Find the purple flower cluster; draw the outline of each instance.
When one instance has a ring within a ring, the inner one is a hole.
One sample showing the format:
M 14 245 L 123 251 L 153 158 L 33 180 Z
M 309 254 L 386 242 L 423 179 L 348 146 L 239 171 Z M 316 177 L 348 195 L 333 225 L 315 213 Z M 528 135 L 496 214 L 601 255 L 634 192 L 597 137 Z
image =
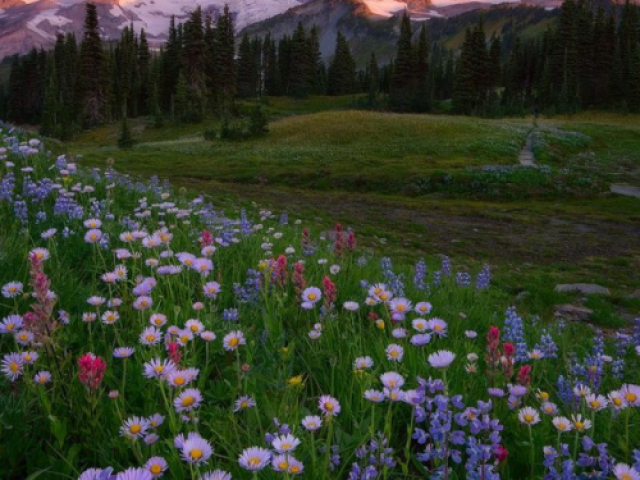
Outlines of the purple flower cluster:
M 504 339 L 509 342 L 513 343 L 516 347 L 515 360 L 518 362 L 524 362 L 528 361 L 528 350 L 524 330 L 524 319 L 518 315 L 516 308 L 512 306 L 507 309 L 504 327 Z
M 427 277 L 427 266 L 425 261 L 421 258 L 416 264 L 414 268 L 414 278 L 413 280 L 414 286 L 417 290 L 424 291 L 427 289 L 427 285 L 426 281 Z
M 235 282 L 233 288 L 236 299 L 241 303 L 250 303 L 252 304 L 257 303 L 260 297 L 260 292 L 262 281 L 262 276 L 259 271 L 252 269 L 247 269 L 247 278 L 243 285 Z
M 462 395 L 448 396 L 441 394 L 427 396 L 443 388 L 442 383 L 427 382 L 422 379 L 414 401 L 415 405 L 414 412 L 415 421 L 419 426 L 414 430 L 412 438 L 425 448 L 417 457 L 426 467 L 431 469 L 429 478 L 441 478 L 445 476 L 450 460 L 457 464 L 464 463 L 468 478 L 499 479 L 498 475 L 495 471 L 495 466 L 498 462 L 497 454 L 501 448 L 501 432 L 504 428 L 497 419 L 491 418 L 492 403 L 479 401 L 474 407 L 465 407 Z
M 484 264 L 482 269 L 476 277 L 476 290 L 485 290 L 489 288 L 491 280 L 491 270 L 489 264 Z
M 393 456 L 394 450 L 389 445 L 388 440 L 383 433 L 379 432 L 369 443 L 358 448 L 355 455 L 358 460 L 352 464 L 352 468 L 348 476 L 348 480 L 374 480 L 381 477 L 385 469 L 394 468 L 397 463 Z
M 560 444 L 558 449 L 551 446 L 547 446 L 543 448 L 544 456 L 543 464 L 545 468 L 545 473 L 544 480 L 576 480 L 586 478 L 592 479 L 605 480 L 611 473 L 615 464 L 614 458 L 610 457 L 607 451 L 607 443 L 601 443 L 597 444 L 588 436 L 584 436 L 580 444 L 580 450 L 577 454 L 577 460 L 574 461 L 575 456 L 572 456 L 570 447 L 567 443 Z

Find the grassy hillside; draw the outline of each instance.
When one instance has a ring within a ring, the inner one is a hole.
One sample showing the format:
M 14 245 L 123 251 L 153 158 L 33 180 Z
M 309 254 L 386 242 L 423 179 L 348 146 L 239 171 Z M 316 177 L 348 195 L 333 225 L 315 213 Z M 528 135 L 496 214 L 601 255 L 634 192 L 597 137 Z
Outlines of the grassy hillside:
M 416 200 L 365 194 L 360 201 L 306 189 L 316 199 L 300 212 L 291 204 L 288 217 L 253 204 L 226 203 L 214 184 L 201 183 L 193 194 L 154 179 L 138 180 L 110 168 L 90 170 L 49 152 L 50 144 L 20 130 L 0 134 L 0 147 L 8 159 L 0 167 L 0 479 L 152 480 L 159 477 L 175 480 L 290 480 L 303 472 L 304 480 L 361 479 L 360 471 L 379 480 L 491 478 L 509 480 L 550 478 L 555 468 L 572 468 L 571 478 L 608 478 L 612 467 L 640 475 L 636 460 L 640 454 L 640 324 L 627 336 L 592 329 L 590 323 L 558 319 L 543 305 L 573 300 L 571 294 L 552 293 L 552 278 L 530 278 L 542 268 L 537 258 L 508 267 L 513 276 L 505 277 L 505 259 L 515 260 L 508 238 L 516 236 L 530 254 L 537 250 L 528 237 L 539 238 L 543 213 L 558 221 L 558 207 L 593 212 L 574 202 L 523 205 L 511 202 L 479 204 L 450 198 L 423 204 L 397 233 L 404 236 L 424 227 L 427 238 L 440 237 L 453 244 L 464 240 L 450 229 L 467 218 L 466 230 L 482 231 L 474 243 L 489 246 L 504 259 L 489 266 L 466 264 L 466 257 L 435 258 L 415 263 L 399 257 L 396 247 L 375 254 L 361 232 L 375 211 L 378 235 L 388 232 Z M 591 322 L 606 327 L 626 325 L 616 312 L 630 277 L 618 273 L 611 296 L 593 295 L 584 303 L 595 311 Z M 423 119 L 355 113 L 345 117 L 407 131 L 405 141 L 419 142 L 423 131 L 409 127 Z M 347 142 L 348 134 L 368 135 L 370 142 L 393 139 L 353 122 L 340 124 L 345 133 L 324 127 L 317 135 L 328 145 Z M 442 117 L 446 134 L 466 144 L 470 120 Z M 499 209 L 531 216 L 524 232 L 513 224 L 510 231 L 500 228 Z M 335 223 L 348 209 L 339 203 L 350 203 L 352 232 L 336 226 L 328 233 L 316 210 Z M 564 262 L 573 261 L 585 242 L 567 230 Z M 147 165 L 147 174 L 175 174 L 176 169 L 161 163 Z M 298 118 L 314 126 L 324 117 L 345 118 L 343 112 Z M 521 285 L 529 277 L 528 304 L 511 289 Z M 476 121 L 489 140 L 500 124 Z M 470 243 L 464 248 L 482 263 L 487 257 Z M 129 169 L 135 160 L 122 154 L 115 167 Z M 556 460 L 548 460 L 558 442 L 567 442 Z M 615 260 L 619 271 L 631 261 L 631 254 Z M 194 143 L 203 142 L 181 126 L 181 134 Z M 421 224 L 436 209 L 440 223 Z M 287 117 L 273 126 L 286 130 L 293 120 Z M 584 237 L 594 224 L 582 216 Z M 312 144 L 315 132 L 296 132 Z M 596 235 L 614 237 L 601 223 Z M 392 142 L 387 145 L 388 155 L 401 148 Z M 610 208 L 624 209 L 624 204 L 607 200 Z M 443 153 L 460 147 L 442 142 Z M 244 195 L 244 186 L 234 185 L 233 191 Z M 262 144 L 251 142 L 259 155 Z
M 517 155 L 532 127 L 531 120 L 484 120 L 450 116 L 402 115 L 347 110 L 353 99 L 345 98 L 301 100 L 271 99 L 268 109 L 274 117 L 268 137 L 239 143 L 202 140 L 203 125 L 170 126 L 157 130 L 140 121 L 133 127 L 139 143 L 131 152 L 116 149 L 117 125 L 84 134 L 68 148 L 83 156 L 83 164 L 101 166 L 111 156 L 120 170 L 144 176 L 155 174 L 186 187 L 208 191 L 221 205 L 253 202 L 295 215 L 311 215 L 327 229 L 336 221 L 357 226 L 363 242 L 371 248 L 411 257 L 447 253 L 469 266 L 481 259 L 497 266 L 497 282 L 513 294 L 536 291 L 524 301 L 528 305 L 548 312 L 555 303 L 573 300 L 571 295 L 553 293 L 556 282 L 584 281 L 602 283 L 614 289 L 614 296 L 604 301 L 590 300 L 601 324 L 619 324 L 640 302 L 626 297 L 640 285 L 640 250 L 636 241 L 640 231 L 640 200 L 608 195 L 608 184 L 623 180 L 640 185 L 640 122 L 638 117 L 593 114 L 542 121 L 534 148 L 542 169 L 517 169 Z
M 158 168 L 175 176 L 185 176 L 186 171 L 191 178 L 234 182 L 282 184 L 320 189 L 342 188 L 352 190 L 397 192 L 435 171 L 457 169 L 488 164 L 501 165 L 512 163 L 530 126 L 522 122 L 478 122 L 472 119 L 440 116 L 403 115 L 354 111 L 338 113 L 327 112 L 286 118 L 274 123 L 269 136 L 251 142 L 233 143 L 220 141 L 204 142 L 197 132 L 171 140 L 144 141 L 123 157 L 126 167 L 137 173 L 143 173 L 151 168 Z M 100 132 L 102 139 L 90 135 L 75 145 L 89 163 L 100 162 L 104 154 L 115 141 L 117 129 Z M 102 141 L 105 148 L 97 152 L 93 148 Z

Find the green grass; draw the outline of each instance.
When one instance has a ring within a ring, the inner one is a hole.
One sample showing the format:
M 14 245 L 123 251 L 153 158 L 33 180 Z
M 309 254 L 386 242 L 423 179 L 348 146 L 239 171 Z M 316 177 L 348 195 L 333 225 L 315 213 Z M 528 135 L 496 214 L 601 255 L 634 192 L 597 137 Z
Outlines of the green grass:
M 0 318 L 29 311 L 41 312 L 34 329 L 40 345 L 19 346 L 8 334 L 0 337 L 0 357 L 37 348 L 40 357 L 12 382 L 0 372 L 0 478 L 77 478 L 85 468 L 113 466 L 118 473 L 159 454 L 170 466 L 165 478 L 191 480 L 218 467 L 246 480 L 253 476 L 238 465 L 238 457 L 246 447 L 265 444 L 265 433 L 275 433 L 274 418 L 288 425 L 301 442 L 294 455 L 305 464 L 304 479 L 326 480 L 328 458 L 317 447 L 336 444 L 342 460 L 330 478 L 347 478 L 356 450 L 380 430 L 386 434 L 398 464 L 386 473 L 387 480 L 431 478 L 437 465 L 417 460 L 425 445 L 411 440 L 412 427 L 429 429 L 428 423 L 414 423 L 412 406 L 403 402 L 374 405 L 362 398 L 366 389 L 382 389 L 380 374 L 396 370 L 406 379 L 405 390 L 418 388 L 419 378 L 443 379 L 450 395 L 462 395 L 465 407 L 489 400 L 488 386 L 506 387 L 516 379 L 504 363 L 491 366 L 484 360 L 489 326 L 500 326 L 505 341 L 504 312 L 518 292 L 530 288 L 529 301 L 519 306 L 524 337 L 530 350 L 547 331 L 559 347 L 558 357 L 520 363 L 532 365 L 530 388 L 518 408 L 509 408 L 506 399 L 493 398 L 490 416 L 503 424 L 500 441 L 510 453 L 498 470 L 505 480 L 543 477 L 542 448 L 559 440 L 548 415 L 530 430 L 518 421 L 519 407 L 541 405 L 535 394 L 545 390 L 564 416 L 585 410 L 564 405 L 557 390 L 558 375 L 571 376 L 572 354 L 588 368 L 595 339 L 591 326 L 577 322 L 558 322 L 548 306 L 575 298 L 554 292 L 551 286 L 578 251 L 575 232 L 567 237 L 574 243 L 562 246 L 549 232 L 548 218 L 571 219 L 570 204 L 499 202 L 326 191 L 227 184 L 181 180 L 221 208 L 213 212 L 187 192 L 155 184 L 138 184 L 116 173 L 61 172 L 54 164 L 54 157 L 41 154 L 23 158 L 11 153 L 17 195 L 27 176 L 36 183 L 49 178 L 50 194 L 28 200 L 29 223 L 21 226 L 10 201 L 0 201 L 0 287 L 13 280 L 25 284 L 25 294 L 0 300 Z M 173 401 L 186 389 L 143 376 L 143 363 L 168 356 L 164 344 L 145 345 L 139 340 L 153 313 L 165 314 L 167 323 L 161 330 L 171 341 L 183 340 L 191 318 L 218 337 L 210 343 L 196 336 L 180 348 L 179 368 L 196 367 L 199 373 L 188 386 L 198 388 L 204 401 L 182 421 Z M 427 300 L 435 307 L 429 315 L 447 321 L 447 336 L 433 335 L 428 346 L 417 347 L 409 343 L 417 313 L 409 313 L 403 323 L 392 322 L 388 304 L 364 305 L 367 292 L 361 281 L 393 283 L 394 274 L 404 280 L 403 295 L 415 302 Z M 606 442 L 615 461 L 627 461 L 640 440 L 638 408 L 629 409 L 618 415 L 608 409 L 590 414 L 596 425 L 587 433 L 596 443 Z M 189 268 L 165 275 L 159 267 L 179 266 L 179 251 L 200 256 L 204 228 L 223 238 L 235 238 L 212 253 L 214 269 L 207 277 Z M 322 315 L 318 304 L 309 310 L 300 307 L 301 283 L 290 267 L 302 259 L 306 286 L 336 285 L 337 297 L 330 318 Z M 443 264 L 434 254 L 427 257 L 429 291 L 414 284 L 409 251 L 423 255 L 429 247 L 448 245 L 455 255 L 451 276 L 434 274 Z M 119 433 L 125 419 L 156 414 L 166 416 L 154 445 L 126 439 Z M 207 466 L 191 467 L 173 442 L 177 435 L 196 431 L 215 447 Z M 485 291 L 456 283 L 456 273 L 478 273 L 484 249 L 515 264 L 499 263 L 492 287 Z M 599 326 L 611 328 L 622 326 L 616 306 L 638 307 L 616 290 L 612 299 L 592 297 L 585 303 L 596 312 Z M 107 360 L 104 378 L 94 391 L 80 383 L 78 358 L 89 351 Z M 319 413 L 318 400 L 323 393 L 337 398 L 343 408 L 315 433 L 302 430 L 301 418 Z M 627 348 L 625 380 L 614 377 L 608 365 L 599 390 L 604 394 L 640 380 L 640 357 Z M 360 243 L 354 248 L 336 249 L 326 233 L 327 225 L 344 218 L 355 227 Z M 85 313 L 103 314 L 107 308 L 89 304 L 91 295 L 122 299 L 117 323 L 83 322 Z M 84 218 L 55 214 L 56 198 L 71 191 L 85 213 Z M 250 268 L 264 272 L 253 300 L 241 302 L 234 285 L 246 285 Z M 100 216 L 108 247 L 85 242 L 86 218 Z M 139 278 L 155 278 L 147 310 L 133 308 Z M 457 355 L 446 373 L 429 365 L 426 356 L 443 348 Z M 129 243 L 120 235 L 129 229 L 161 234 L 164 244 L 154 246 L 139 240 Z M 260 207 L 279 196 L 289 207 L 289 222 L 265 213 Z M 47 247 L 51 254 L 40 271 L 34 261 L 31 284 L 27 258 L 32 247 Z M 239 329 L 248 340 L 234 351 L 224 350 L 221 338 Z M 635 264 L 627 254 L 606 258 L 620 275 Z M 221 218 L 237 219 L 245 206 L 254 234 L 239 233 L 237 224 Z M 111 284 L 102 279 L 118 265 L 126 265 L 128 276 Z M 244 394 L 256 400 L 256 408 L 234 412 L 235 401 Z M 375 362 L 370 370 L 353 372 L 355 358 L 366 355 Z M 204 298 L 203 283 L 216 280 L 222 286 L 214 298 Z M 39 386 L 30 380 L 39 369 L 52 373 L 51 383 Z M 564 263 L 550 263 L 542 253 L 563 248 Z M 133 346 L 135 351 L 129 359 L 114 358 L 114 347 Z M 379 254 L 393 253 L 393 274 L 383 270 Z M 303 228 L 309 228 L 314 251 L 303 255 Z M 395 362 L 386 352 L 394 344 L 404 347 L 403 360 Z M 284 476 L 267 468 L 259 473 L 260 480 L 281 480 Z M 465 478 L 464 462 L 451 465 L 451 478 Z M 278 276 L 270 259 L 288 264 L 287 275 Z M 121 247 L 133 253 L 129 259 L 116 258 L 112 251 Z M 238 321 L 224 320 L 224 310 L 238 308 Z M 345 301 L 359 301 L 357 312 L 341 308 Z M 69 324 L 56 323 L 61 309 L 69 313 Z M 605 353 L 616 357 L 616 347 L 607 340 Z M 623 203 L 613 202 L 603 212 L 625 208 Z M 403 326 L 409 332 L 405 339 L 392 330 Z M 311 340 L 309 331 L 321 328 L 319 339 Z M 52 227 L 58 230 L 50 239 L 41 235 Z M 469 427 L 452 423 L 452 429 L 468 432 Z M 469 329 L 478 332 L 474 341 L 465 334 Z M 573 445 L 574 433 L 560 437 Z M 438 439 L 429 439 L 429 448 L 438 448 Z M 519 250 L 509 239 L 514 237 L 523 244 Z M 248 205 L 253 194 L 261 205 Z M 519 251 L 529 256 L 514 262 Z M 289 382 L 300 375 L 300 384 Z
M 469 173 L 469 167 L 517 164 L 517 154 L 532 126 L 529 119 L 484 120 L 464 117 L 424 115 L 403 115 L 347 110 L 352 103 L 350 97 L 299 100 L 276 98 L 267 101 L 273 120 L 268 137 L 239 143 L 202 140 L 203 125 L 184 125 L 153 129 L 140 120 L 132 125 L 140 144 L 132 151 L 116 150 L 117 125 L 86 133 L 69 146 L 72 152 L 83 154 L 83 164 L 103 166 L 106 158 L 114 157 L 118 169 L 143 176 L 156 174 L 194 190 L 204 190 L 225 206 L 256 203 L 303 217 L 310 215 L 327 230 L 337 221 L 354 227 L 366 247 L 412 259 L 442 253 L 450 254 L 463 264 L 474 265 L 487 261 L 494 265 L 497 282 L 512 296 L 524 290 L 535 293 L 522 302 L 524 307 L 549 312 L 558 298 L 552 293 L 555 283 L 590 282 L 608 285 L 621 298 L 640 286 L 640 249 L 636 240 L 640 230 L 640 199 L 603 195 L 609 181 L 634 180 L 640 164 L 639 117 L 595 113 L 541 120 L 542 142 L 536 150 L 538 163 L 551 166 L 555 173 L 542 179 L 547 182 L 536 188 L 533 174 L 521 171 L 488 185 L 485 177 Z M 604 326 L 618 324 L 622 316 L 632 313 L 634 305 L 609 299 L 594 308 L 597 312 L 613 308 L 615 318 L 598 314 L 596 320 Z M 573 189 L 560 194 L 553 187 L 567 167 L 575 178 L 591 179 L 579 197 Z M 416 194 L 415 179 L 452 176 L 453 182 L 438 191 Z M 577 296 L 560 300 L 580 301 Z M 512 199 L 505 197 L 506 192 L 513 192 Z
M 461 170 L 471 166 L 512 164 L 528 131 L 528 126 L 522 122 L 478 122 L 471 118 L 421 115 L 402 115 L 354 111 L 326 112 L 284 118 L 272 124 L 268 137 L 247 142 L 203 141 L 196 130 L 187 135 L 179 128 L 167 133 L 164 140 L 153 140 L 157 135 L 144 133 L 139 138 L 141 143 L 132 151 L 120 152 L 113 147 L 118 129 L 111 128 L 98 140 L 95 135 L 86 135 L 72 147 L 90 164 L 100 164 L 107 155 L 112 155 L 123 168 L 138 174 L 157 168 L 172 178 L 189 177 L 193 179 L 248 183 L 268 183 L 319 189 L 337 189 L 385 192 L 403 191 L 418 179 L 439 171 Z

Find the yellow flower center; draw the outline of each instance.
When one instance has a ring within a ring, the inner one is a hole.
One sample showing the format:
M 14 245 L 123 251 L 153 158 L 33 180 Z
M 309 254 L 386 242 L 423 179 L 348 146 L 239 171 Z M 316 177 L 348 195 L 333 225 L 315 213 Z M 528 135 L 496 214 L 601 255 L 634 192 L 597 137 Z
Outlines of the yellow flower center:
M 575 428 L 578 430 L 583 430 L 584 426 L 584 423 L 580 421 L 576 421 L 575 424 Z
M 161 473 L 162 472 L 162 468 L 160 465 L 156 464 L 151 466 L 150 471 L 152 474 L 157 475 Z
M 195 401 L 194 397 L 189 395 L 189 396 L 184 397 L 182 401 L 182 406 L 185 407 L 189 407 L 195 403 Z
M 636 402 L 638 397 L 637 396 L 636 394 L 631 392 L 627 392 L 626 395 L 626 400 L 630 403 L 634 403 Z
M 198 449 L 193 449 L 190 453 L 191 459 L 193 460 L 197 460 L 201 458 L 202 458 L 203 454 L 202 450 Z
M 308 296 L 308 299 L 312 301 L 314 301 L 317 297 L 318 296 L 314 293 L 310 293 Z
M 135 424 L 130 426 L 130 432 L 133 434 L 138 434 L 142 429 L 142 428 L 139 424 Z
M 155 336 L 154 334 L 147 334 L 145 337 L 146 340 L 150 342 L 154 341 L 156 337 Z
M 281 461 L 279 464 L 279 468 L 283 470 L 287 469 L 288 467 L 288 462 L 284 461 Z
M 28 362 L 32 361 L 32 355 L 28 354 L 23 357 L 24 361 Z
M 15 328 L 15 324 L 13 323 L 9 323 L 8 325 L 7 323 L 6 329 L 7 331 L 11 331 Z
M 236 337 L 234 337 L 229 340 L 229 346 L 234 347 L 236 347 L 238 345 L 239 341 L 240 340 Z
M 247 463 L 251 466 L 255 466 L 260 464 L 261 462 L 259 457 L 255 456 L 249 459 Z
M 529 414 L 526 414 L 524 417 L 524 419 L 526 423 L 530 423 L 532 422 L 534 418 L 533 415 Z
M 185 381 L 184 377 L 177 377 L 174 379 L 174 383 L 177 385 L 182 385 L 186 382 Z
M 155 373 L 162 373 L 164 370 L 164 366 L 162 365 L 158 365 L 154 367 L 154 368 Z
M 299 467 L 294 465 L 295 466 L 292 466 L 290 470 L 292 474 L 293 472 L 294 474 L 299 472 L 300 471 Z
M 197 332 L 199 328 L 198 325 L 194 324 L 192 326 L 191 324 L 190 330 L 195 333 L 196 332 Z
M 334 405 L 330 402 L 325 402 L 324 405 L 324 407 L 327 411 L 332 412 L 334 409 Z
M 14 362 L 11 362 L 9 365 L 9 369 L 14 373 L 18 372 L 19 371 L 19 367 L 18 363 Z

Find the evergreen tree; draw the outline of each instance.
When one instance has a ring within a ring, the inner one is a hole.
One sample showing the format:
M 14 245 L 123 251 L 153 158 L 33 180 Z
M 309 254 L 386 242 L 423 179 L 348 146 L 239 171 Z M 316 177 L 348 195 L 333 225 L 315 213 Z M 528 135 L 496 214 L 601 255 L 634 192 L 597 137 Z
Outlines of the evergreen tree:
M 99 26 L 96 6 L 89 2 L 86 6 L 86 16 L 84 26 L 84 34 L 80 49 L 80 68 L 79 95 L 81 108 L 82 124 L 87 127 L 92 127 L 109 120 L 109 112 L 107 103 L 108 97 L 108 81 L 105 77 L 106 72 L 104 55 L 99 30 Z
M 377 99 L 380 88 L 380 71 L 377 59 L 374 52 L 372 52 L 370 58 L 367 70 L 368 104 L 369 108 L 375 108 L 377 105 Z
M 237 66 L 237 77 L 238 81 L 237 92 L 239 97 L 247 98 L 254 97 L 258 94 L 258 74 L 254 49 L 252 43 L 246 33 L 243 37 L 239 47 Z
M 328 93 L 331 95 L 342 95 L 354 93 L 355 89 L 356 75 L 356 64 L 351 54 L 349 46 L 345 36 L 339 31 L 337 36 L 335 53 L 328 72 Z
M 282 89 L 280 79 L 280 73 L 276 42 L 271 37 L 269 33 L 263 43 L 263 64 L 262 68 L 264 76 L 264 88 L 266 95 L 279 95 L 282 93 Z
M 118 147 L 124 150 L 133 148 L 136 142 L 133 137 L 128 124 L 126 111 L 122 116 L 121 127 L 119 136 L 118 141 Z
M 237 68 L 235 58 L 235 36 L 233 22 L 228 5 L 226 5 L 222 15 L 218 18 L 217 27 L 215 31 L 215 40 L 214 63 L 217 74 L 214 82 L 217 96 L 217 101 L 223 120 L 227 120 L 232 113 L 234 108 L 234 99 L 236 95 L 236 82 Z
M 46 77 L 48 81 L 46 89 L 43 112 L 42 116 L 41 133 L 46 136 L 56 136 L 60 133 L 58 131 L 59 121 L 60 106 L 59 97 L 60 92 L 59 83 L 59 78 L 56 70 L 55 57 L 50 55 L 47 67 Z
M 309 92 L 316 95 L 326 94 L 326 89 L 325 66 L 322 57 L 320 47 L 319 33 L 317 27 L 314 26 L 311 30 L 307 40 L 307 45 L 308 71 L 307 76 L 309 80 Z
M 414 73 L 414 60 L 412 40 L 412 29 L 409 16 L 405 13 L 402 19 L 400 35 L 397 46 L 397 52 L 394 64 L 393 74 L 391 78 L 389 93 L 389 105 L 392 110 L 399 111 L 409 111 L 413 102 L 416 83 L 416 79 Z
M 422 25 L 419 40 L 415 53 L 416 54 L 414 71 L 416 78 L 416 88 L 413 103 L 412 110 L 416 112 L 425 112 L 430 109 L 431 101 L 431 94 L 429 82 L 429 44 L 426 26 Z
M 307 43 L 307 35 L 302 23 L 299 23 L 291 39 L 291 56 L 289 68 L 289 94 L 297 98 L 303 98 L 307 96 L 309 92 L 312 79 L 310 76 L 311 66 L 311 60 Z
M 141 114 L 148 114 L 151 110 L 151 96 L 152 87 L 150 77 L 151 55 L 145 31 L 143 28 L 140 33 L 140 37 L 138 49 L 138 61 L 139 85 L 138 112 Z
M 489 86 L 493 88 L 500 86 L 502 79 L 502 44 L 500 36 L 497 36 L 492 39 L 489 52 L 489 65 L 488 69 L 489 77 Z
M 455 112 L 463 114 L 471 114 L 475 108 L 475 98 L 476 94 L 475 85 L 475 67 L 474 62 L 475 44 L 474 37 L 470 29 L 467 28 L 459 59 L 453 94 L 453 107 Z

